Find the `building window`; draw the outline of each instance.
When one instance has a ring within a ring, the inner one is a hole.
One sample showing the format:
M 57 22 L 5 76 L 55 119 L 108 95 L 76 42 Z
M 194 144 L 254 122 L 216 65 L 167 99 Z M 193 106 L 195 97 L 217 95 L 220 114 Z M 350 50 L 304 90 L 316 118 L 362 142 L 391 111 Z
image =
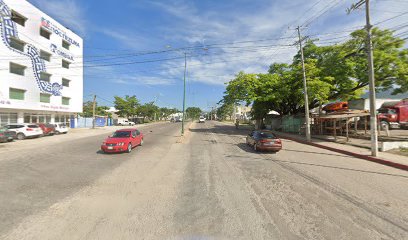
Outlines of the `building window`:
M 25 66 L 10 62 L 10 73 L 12 73 L 23 76 L 25 75 L 25 71 L 26 67 Z
M 10 47 L 11 47 L 19 51 L 24 52 L 25 43 L 22 41 L 18 40 L 14 38 L 10 38 Z
M 10 88 L 9 91 L 9 98 L 11 99 L 20 100 L 24 100 L 25 98 L 25 92 L 27 91 L 20 89 Z
M 40 72 L 40 80 L 50 82 L 51 74 L 46 73 L 44 72 Z
M 17 123 L 17 113 L 8 113 L 0 112 L 0 126 L 2 126 L 12 123 Z
M 62 60 L 62 67 L 68 69 L 69 69 L 70 64 L 71 63 L 65 60 Z
M 43 28 L 40 28 L 40 35 L 45 38 L 48 39 L 50 39 L 51 34 L 52 33 L 48 31 Z
M 68 50 L 69 50 L 70 46 L 70 43 L 64 40 L 62 40 L 62 47 Z
M 50 94 L 40 93 L 40 102 L 45 103 L 50 103 L 51 94 L 50 96 Z
M 62 97 L 62 105 L 69 105 L 70 99 L 71 98 L 66 97 Z
M 22 15 L 18 13 L 13 10 L 12 11 L 12 18 L 11 16 L 12 21 L 13 21 L 18 24 L 22 26 L 25 26 L 25 21 L 26 23 L 27 18 Z
M 41 50 L 40 51 L 40 58 L 49 62 L 50 62 L 51 58 L 51 54 L 45 51 Z
M 70 80 L 63 78 L 62 79 L 62 85 L 65 87 L 69 87 L 70 85 Z

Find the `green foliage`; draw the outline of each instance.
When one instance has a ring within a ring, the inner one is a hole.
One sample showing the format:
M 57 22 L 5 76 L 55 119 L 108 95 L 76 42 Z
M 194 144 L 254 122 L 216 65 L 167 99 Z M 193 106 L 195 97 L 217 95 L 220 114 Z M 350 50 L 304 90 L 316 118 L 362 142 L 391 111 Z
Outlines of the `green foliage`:
M 169 108 L 163 107 L 159 109 L 159 113 L 160 119 L 165 119 L 169 117 L 170 115 L 181 111 L 177 110 L 179 109 L 173 108 Z
M 342 44 L 327 46 L 317 46 L 312 41 L 308 41 L 304 48 L 308 93 L 310 108 L 335 100 L 348 100 L 359 97 L 367 88 L 368 84 L 367 65 L 367 53 L 365 45 L 366 34 L 365 30 L 357 30 L 351 34 L 351 39 Z M 227 104 L 243 102 L 247 105 L 252 104 L 252 115 L 257 119 L 262 119 L 270 110 L 274 110 L 283 115 L 296 114 L 304 111 L 303 74 L 300 59 L 300 53 L 298 53 L 291 64 L 279 63 L 272 63 L 267 74 L 247 74 L 241 71 L 228 83 L 222 103 Z M 383 90 L 394 89 L 393 94 L 408 92 L 408 49 L 403 49 L 404 41 L 393 36 L 393 32 L 389 30 L 381 30 L 375 27 L 372 32 L 374 55 L 375 78 L 377 90 Z
M 83 103 L 83 112 L 81 115 L 81 116 L 86 117 L 93 117 L 93 101 L 87 101 Z M 96 101 L 95 114 L 95 115 L 100 116 L 108 116 L 108 118 L 111 114 L 109 112 L 109 114 L 104 110 L 106 110 L 110 109 L 106 106 L 98 106 L 98 104 Z
M 233 115 L 234 109 L 234 105 L 232 104 L 223 104 L 222 106 L 217 109 L 216 113 L 218 118 L 223 120 L 227 120 L 226 119 L 228 116 L 230 121 L 231 120 Z
M 136 111 L 138 116 L 150 119 L 151 120 L 153 120 L 159 116 L 159 107 L 154 104 L 154 102 L 148 102 L 150 103 L 146 103 L 138 107 Z
M 196 107 L 189 107 L 186 109 L 186 113 L 189 118 L 194 119 L 198 119 L 200 116 L 202 112 L 202 110 L 200 108 Z
M 126 95 L 125 98 L 122 98 L 117 96 L 113 97 L 116 99 L 114 101 L 115 107 L 118 111 L 118 115 L 121 117 L 125 117 L 129 118 L 130 117 L 134 117 L 137 113 L 137 107 L 139 107 L 140 106 L 139 101 L 136 97 L 135 95 L 131 96 Z

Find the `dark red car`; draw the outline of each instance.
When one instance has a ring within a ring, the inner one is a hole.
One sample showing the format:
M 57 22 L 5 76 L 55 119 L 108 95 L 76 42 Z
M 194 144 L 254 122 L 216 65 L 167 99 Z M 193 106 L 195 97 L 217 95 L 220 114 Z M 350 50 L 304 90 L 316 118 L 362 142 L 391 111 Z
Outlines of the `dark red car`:
M 55 126 L 52 124 L 39 123 L 35 125 L 39 126 L 42 129 L 43 133 L 43 135 L 54 135 L 55 133 Z
M 105 139 L 101 146 L 101 150 L 106 153 L 111 152 L 126 152 L 130 153 L 131 152 L 133 147 L 139 146 L 143 145 L 143 134 L 138 130 L 134 128 L 131 128 L 127 129 L 122 129 L 118 130 L 112 135 Z
M 266 131 L 261 130 L 257 131 L 254 131 L 249 134 L 246 138 L 246 143 L 251 146 L 252 146 L 255 151 L 263 151 L 261 150 L 268 151 L 277 152 L 281 150 L 282 148 L 282 142 L 276 135 L 269 131 Z

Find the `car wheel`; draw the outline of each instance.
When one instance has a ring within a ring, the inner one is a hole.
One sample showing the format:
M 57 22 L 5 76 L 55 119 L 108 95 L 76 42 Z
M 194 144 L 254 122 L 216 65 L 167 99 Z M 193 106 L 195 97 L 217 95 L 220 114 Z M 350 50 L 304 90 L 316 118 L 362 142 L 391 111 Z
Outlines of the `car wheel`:
M 127 153 L 130 153 L 132 150 L 132 144 L 130 143 L 128 144 Z
M 20 140 L 21 140 L 25 139 L 25 135 L 22 133 L 18 133 L 17 135 L 17 139 Z
M 67 132 L 62 133 L 65 134 L 67 134 Z
M 142 146 L 144 142 L 143 138 L 142 138 L 140 143 L 139 146 Z
M 58 135 L 61 133 L 58 131 L 56 131 L 55 134 Z

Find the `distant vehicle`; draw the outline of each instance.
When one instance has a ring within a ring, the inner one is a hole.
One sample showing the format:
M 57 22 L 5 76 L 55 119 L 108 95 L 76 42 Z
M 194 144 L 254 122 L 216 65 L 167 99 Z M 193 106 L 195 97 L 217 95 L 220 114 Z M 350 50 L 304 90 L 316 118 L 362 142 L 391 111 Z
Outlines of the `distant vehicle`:
M 263 151 L 261 150 L 276 152 L 280 151 L 282 148 L 282 143 L 280 139 L 270 131 L 263 131 L 258 130 L 260 131 L 254 131 L 249 134 L 246 138 L 246 143 L 251 146 L 252 146 L 255 151 Z
M 175 117 L 174 121 L 175 119 L 175 122 L 182 122 L 183 121 L 182 117 L 176 116 L 178 117 Z
M 43 135 L 43 133 L 42 129 L 38 126 L 34 124 L 20 123 L 22 124 L 19 123 L 15 124 L 9 124 L 5 126 L 8 130 L 16 132 L 16 135 L 18 140 L 22 140 L 26 138 L 33 137 L 39 137 Z
M 143 144 L 143 134 L 138 130 L 134 128 L 131 128 L 127 129 L 122 129 L 118 130 L 112 135 L 105 139 L 101 146 L 101 150 L 106 153 L 113 152 L 126 152 L 130 153 L 131 152 L 133 147 L 140 146 L 144 145 Z
M 199 123 L 204 123 L 206 119 L 204 118 L 206 117 L 201 116 L 199 119 Z
M 14 131 L 8 130 L 8 129 L 4 127 L 0 127 L 0 142 L 10 142 L 17 138 L 16 132 Z
M 38 123 L 37 125 L 42 129 L 43 133 L 43 135 L 54 135 L 55 133 L 55 125 L 53 124 Z
M 65 123 L 56 123 L 55 125 L 54 123 L 55 129 L 55 134 L 66 134 L 68 133 L 68 129 Z
M 384 128 L 388 125 L 388 128 L 408 128 L 408 98 L 400 101 L 392 101 L 383 103 L 378 111 L 378 118 L 382 128 Z
M 135 125 L 135 123 L 131 121 L 127 120 L 129 119 L 123 118 L 118 118 L 117 121 L 117 125 L 124 126 L 131 126 Z

